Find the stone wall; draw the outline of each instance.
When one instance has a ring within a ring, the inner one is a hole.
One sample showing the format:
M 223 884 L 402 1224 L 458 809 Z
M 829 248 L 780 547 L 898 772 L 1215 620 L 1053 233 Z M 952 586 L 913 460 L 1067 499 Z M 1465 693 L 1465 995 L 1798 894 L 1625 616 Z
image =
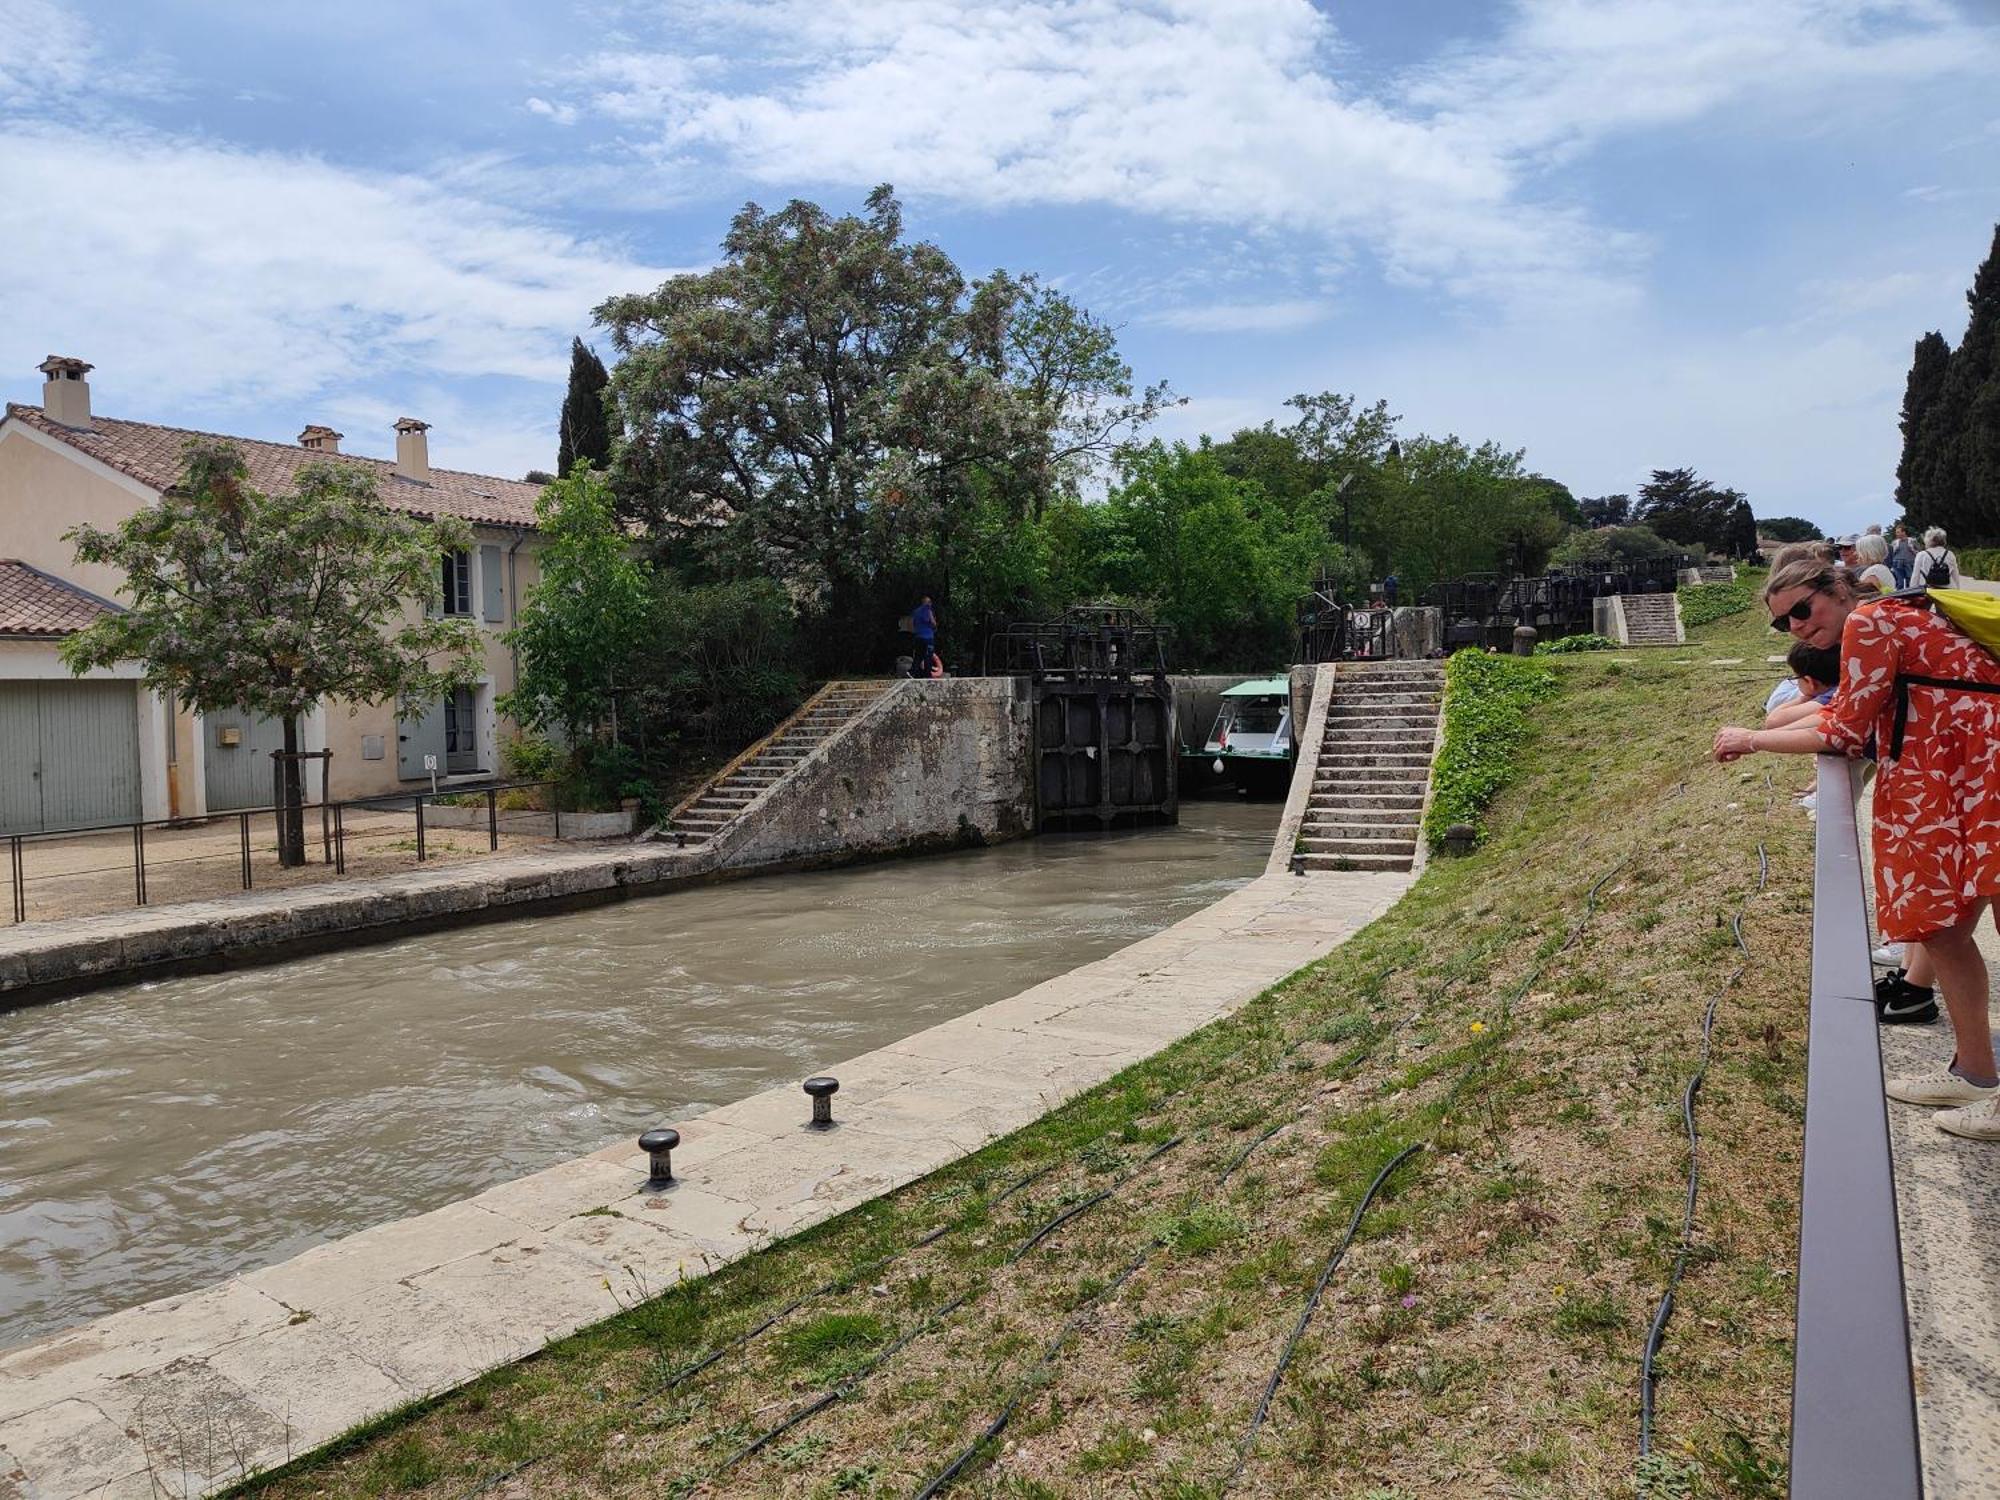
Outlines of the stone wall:
M 872 856 L 1002 841 L 1030 834 L 1034 824 L 1034 702 L 1028 678 L 911 680 L 897 685 L 876 707 L 814 753 L 781 787 L 712 844 L 717 870 L 816 865 Z

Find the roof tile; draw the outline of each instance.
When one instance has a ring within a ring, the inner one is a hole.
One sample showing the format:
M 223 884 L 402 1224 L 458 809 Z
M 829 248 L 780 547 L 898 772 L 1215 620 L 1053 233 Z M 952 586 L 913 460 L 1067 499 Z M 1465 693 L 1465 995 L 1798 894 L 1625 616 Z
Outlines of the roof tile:
M 14 559 L 0 559 L 0 636 L 64 636 L 88 626 L 103 615 L 114 612 L 118 607 L 68 582 Z
M 251 483 L 261 491 L 283 493 L 293 486 L 298 468 L 313 461 L 366 470 L 375 477 L 377 498 L 392 509 L 427 518 L 450 516 L 469 522 L 516 527 L 533 527 L 541 485 L 433 467 L 428 485 L 399 477 L 390 461 L 362 456 L 316 452 L 292 445 L 95 416 L 91 430 L 75 429 L 49 419 L 40 407 L 9 402 L 6 415 L 63 442 L 154 489 L 164 491 L 181 479 L 185 445 L 194 440 L 222 440 L 238 446 L 249 469 Z

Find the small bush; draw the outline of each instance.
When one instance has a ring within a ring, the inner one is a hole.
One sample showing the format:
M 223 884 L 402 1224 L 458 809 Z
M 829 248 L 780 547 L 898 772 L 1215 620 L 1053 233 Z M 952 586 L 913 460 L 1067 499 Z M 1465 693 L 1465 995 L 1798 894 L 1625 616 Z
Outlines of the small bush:
M 1462 650 L 1447 661 L 1443 742 L 1433 772 L 1433 793 L 1423 832 L 1435 850 L 1452 824 L 1465 823 L 1477 827 L 1480 814 L 1517 772 L 1516 756 L 1527 735 L 1531 709 L 1557 692 L 1552 669 L 1512 656 L 1488 656 L 1476 650 Z
M 2000 577 L 2000 547 L 1969 547 L 1958 550 L 1960 568 L 1962 576 L 1984 580 L 1993 580 Z M 1921 581 L 1913 579 L 1913 583 Z
M 1617 643 L 1609 638 L 1598 634 L 1588 632 L 1566 636 L 1552 641 L 1537 643 L 1534 654 L 1538 656 L 1579 653 L 1616 649 Z
M 1683 626 L 1690 629 L 1750 609 L 1762 588 L 1760 580 L 1740 578 L 1730 583 L 1714 583 L 1685 586 L 1678 590 Z

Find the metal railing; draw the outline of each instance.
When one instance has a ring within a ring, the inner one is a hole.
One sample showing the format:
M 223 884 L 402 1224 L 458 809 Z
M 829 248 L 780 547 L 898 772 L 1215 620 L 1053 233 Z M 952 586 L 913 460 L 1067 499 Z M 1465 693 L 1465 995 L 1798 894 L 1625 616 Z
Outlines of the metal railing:
M 1922 1485 L 1899 1231 L 1869 949 L 1870 935 L 1855 807 L 1855 765 L 1841 757 L 1821 756 L 1818 764 L 1811 979 L 1789 1492 L 1799 1500 L 1918 1500 Z
M 12 923 L 19 924 L 27 919 L 27 849 L 34 844 L 130 832 L 133 905 L 149 905 L 148 829 L 189 836 L 236 826 L 235 850 L 216 849 L 196 854 L 153 855 L 152 869 L 235 858 L 241 890 L 254 889 L 255 871 L 253 821 L 268 819 L 275 838 L 280 809 L 276 805 L 216 812 L 200 818 L 139 820 L 3 834 L 7 847 Z M 348 821 L 353 813 L 368 811 L 395 812 L 408 809 L 414 816 L 415 857 L 419 863 L 428 860 L 426 805 L 459 804 L 471 797 L 475 808 L 483 805 L 489 853 L 498 850 L 503 817 L 517 811 L 499 806 L 503 796 L 549 788 L 548 807 L 529 810 L 533 816 L 553 815 L 555 837 L 561 838 L 560 781 L 546 779 L 466 784 L 420 792 L 303 803 L 300 810 L 308 830 L 315 815 L 319 822 L 318 863 L 332 866 L 336 875 L 346 875 L 349 843 L 376 836 L 383 830 L 351 831 Z M 39 884 L 104 875 L 122 866 L 99 866 L 43 874 Z M 393 835 L 402 833 L 400 825 L 385 831 Z

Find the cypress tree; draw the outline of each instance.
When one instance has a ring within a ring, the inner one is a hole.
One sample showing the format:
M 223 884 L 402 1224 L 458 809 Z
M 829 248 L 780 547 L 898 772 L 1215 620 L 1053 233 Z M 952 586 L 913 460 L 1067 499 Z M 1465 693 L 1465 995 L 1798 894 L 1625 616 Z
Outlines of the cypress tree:
M 1917 341 L 1901 410 L 1902 453 L 1897 468 L 1896 501 L 1914 524 L 1931 520 L 1935 463 L 1934 447 L 1938 439 L 1934 425 L 1926 425 L 1940 398 L 1951 356 L 1949 345 L 1940 333 L 1932 331 Z
M 1954 379 L 1962 368 L 1965 394 L 1960 442 L 1961 461 L 1964 471 L 1970 538 L 2000 539 L 2000 225 L 1996 225 L 1993 243 L 1968 292 L 1970 314 L 1967 332 L 1952 360 Z
M 560 416 L 558 475 L 567 476 L 577 461 L 588 461 L 600 471 L 608 467 L 611 443 L 604 394 L 609 376 L 600 358 L 578 337 L 573 339 L 571 368 Z

